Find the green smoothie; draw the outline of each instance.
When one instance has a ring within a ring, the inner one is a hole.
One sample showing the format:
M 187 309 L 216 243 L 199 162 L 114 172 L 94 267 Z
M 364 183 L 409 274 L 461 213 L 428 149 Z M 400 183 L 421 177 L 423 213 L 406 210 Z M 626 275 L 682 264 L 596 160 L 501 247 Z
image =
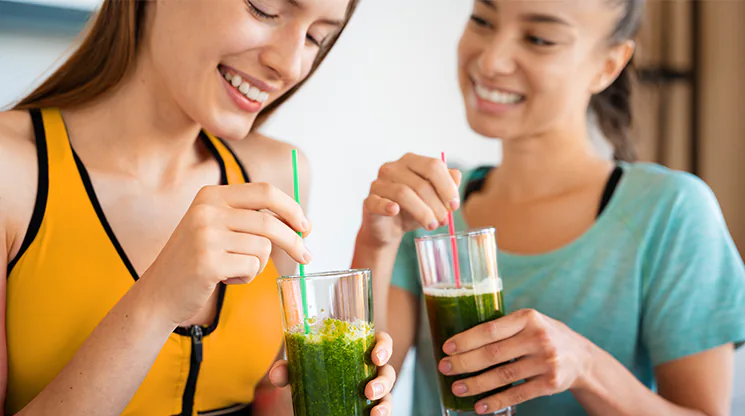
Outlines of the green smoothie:
M 445 355 L 441 348 L 447 340 L 457 334 L 481 324 L 498 318 L 504 315 L 503 303 L 501 291 L 474 291 L 471 286 L 463 286 L 458 289 L 454 285 L 425 288 L 424 292 L 435 357 L 437 364 Z M 440 388 L 444 406 L 449 410 L 462 411 L 473 411 L 476 402 L 503 389 L 497 389 L 477 396 L 463 397 L 457 397 L 453 395 L 451 388 L 454 381 L 474 376 L 490 369 L 486 369 L 480 372 L 456 376 L 445 376 L 438 372 L 440 379 Z
M 303 325 L 293 328 L 285 333 L 294 416 L 367 416 L 377 402 L 370 401 L 364 395 L 364 390 L 368 382 L 376 377 L 377 369 L 371 361 L 371 354 L 375 341 L 375 334 L 372 325 L 364 322 L 351 323 L 334 319 L 328 319 L 318 322 L 310 322 L 310 333 L 305 334 Z

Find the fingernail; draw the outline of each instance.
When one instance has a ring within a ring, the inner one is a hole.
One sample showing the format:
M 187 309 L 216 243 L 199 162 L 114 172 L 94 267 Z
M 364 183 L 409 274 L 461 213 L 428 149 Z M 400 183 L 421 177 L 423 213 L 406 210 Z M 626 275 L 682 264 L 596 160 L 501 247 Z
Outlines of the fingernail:
M 452 390 L 454 394 L 459 395 L 464 394 L 467 390 L 467 386 L 463 383 L 457 382 L 452 385 Z
M 376 357 L 377 357 L 380 364 L 385 364 L 388 357 L 388 353 L 385 349 L 381 349 L 376 353 Z
M 382 384 L 378 383 L 374 383 L 372 387 L 373 387 L 373 389 L 374 397 L 377 398 L 383 394 L 384 390 L 384 388 Z
M 475 407 L 476 412 L 480 414 L 482 414 L 486 413 L 488 409 L 488 405 L 483 403 L 479 404 L 478 403 Z
M 310 262 L 311 261 L 313 257 L 311 253 L 306 248 L 306 250 L 303 255 L 303 259 L 306 264 Z
M 456 346 L 454 342 L 452 341 L 447 341 L 443 346 L 443 352 L 450 355 L 456 351 Z
M 449 360 L 445 360 L 447 359 L 441 361 L 438 367 L 441 373 L 446 374 L 450 373 L 452 370 L 452 365 Z
M 387 416 L 391 413 L 389 413 L 389 409 L 386 407 L 381 407 L 379 408 L 378 409 L 378 415 L 381 416 Z
M 427 228 L 430 231 L 432 231 L 438 228 L 439 224 L 437 221 L 433 221 L 435 222 L 430 223 Z
M 458 209 L 460 205 L 460 201 L 459 198 L 456 198 L 450 201 L 450 209 L 454 211 Z
M 301 231 L 305 232 L 309 231 L 309 223 L 307 219 L 303 219 L 301 222 L 302 231 L 301 229 Z

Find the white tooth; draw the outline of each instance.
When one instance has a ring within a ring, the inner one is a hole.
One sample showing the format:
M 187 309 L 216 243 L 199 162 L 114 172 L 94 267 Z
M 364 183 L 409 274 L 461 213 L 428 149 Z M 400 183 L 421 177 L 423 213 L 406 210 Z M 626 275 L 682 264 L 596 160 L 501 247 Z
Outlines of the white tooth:
M 243 81 L 241 77 L 242 76 L 236 75 L 232 78 L 231 83 L 232 85 L 237 88 L 241 85 Z
M 242 82 L 244 83 L 241 83 L 238 89 L 242 94 L 247 95 L 249 92 L 251 88 L 250 84 L 246 82 Z
M 233 79 L 233 75 L 229 73 L 226 72 L 224 75 L 224 78 L 229 82 Z
M 261 92 L 258 99 L 259 102 L 264 103 L 268 101 L 269 95 L 267 92 Z
M 256 87 L 251 87 L 249 91 L 245 93 L 249 99 L 256 101 L 261 93 L 261 91 Z

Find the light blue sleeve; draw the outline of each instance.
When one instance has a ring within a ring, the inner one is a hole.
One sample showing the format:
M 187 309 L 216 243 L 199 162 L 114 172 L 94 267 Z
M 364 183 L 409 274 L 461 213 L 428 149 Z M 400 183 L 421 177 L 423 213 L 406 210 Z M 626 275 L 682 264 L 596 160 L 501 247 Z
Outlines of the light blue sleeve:
M 641 324 L 642 340 L 654 366 L 728 343 L 738 344 L 745 340 L 745 268 L 728 230 L 718 203 L 713 193 L 705 183 L 692 175 L 677 172 L 670 175 L 660 193 L 654 218 L 649 228 L 644 262 L 643 313 Z
M 416 296 L 421 296 L 422 292 L 421 284 L 419 278 L 417 254 L 414 242 L 415 235 L 413 231 L 405 234 L 398 251 L 392 274 L 391 284 L 406 290 Z

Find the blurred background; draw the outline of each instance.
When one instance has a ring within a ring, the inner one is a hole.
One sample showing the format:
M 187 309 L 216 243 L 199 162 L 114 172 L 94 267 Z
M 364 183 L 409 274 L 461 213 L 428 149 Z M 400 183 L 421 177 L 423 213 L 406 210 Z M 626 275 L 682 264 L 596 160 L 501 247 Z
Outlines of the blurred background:
M 471 132 L 466 123 L 456 82 L 456 44 L 472 7 L 468 0 L 363 0 L 349 28 L 314 78 L 262 128 L 264 134 L 296 144 L 310 158 L 313 184 L 309 213 L 315 229 L 308 243 L 315 256 L 309 272 L 348 268 L 361 213 L 361 204 L 380 165 L 410 151 L 435 157 L 445 150 L 452 164 L 465 168 L 486 163 L 500 163 L 499 141 L 484 139 Z M 745 82 L 741 81 L 745 68 L 745 0 L 650 0 L 636 58 L 642 88 L 636 99 L 638 120 L 635 129 L 641 158 L 697 174 L 710 185 L 719 199 L 732 234 L 741 252 L 745 249 Z M 0 0 L 0 109 L 10 106 L 53 70 L 71 50 L 99 0 Z M 745 416 L 745 353 L 738 352 L 733 414 Z M 395 392 L 397 414 L 406 414 L 411 402 L 408 362 Z M 596 144 L 607 153 L 605 140 L 596 134 Z

